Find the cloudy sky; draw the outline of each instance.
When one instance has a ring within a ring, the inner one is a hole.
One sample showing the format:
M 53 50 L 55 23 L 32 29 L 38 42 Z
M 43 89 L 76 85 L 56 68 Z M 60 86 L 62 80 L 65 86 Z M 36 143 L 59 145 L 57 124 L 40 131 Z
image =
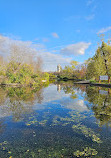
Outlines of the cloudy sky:
M 100 37 L 99 39 L 98 34 L 105 33 L 105 40 L 111 39 L 111 0 L 0 0 L 0 31 L 1 37 L 9 41 L 9 40 L 24 43 L 28 43 L 31 48 L 37 49 L 34 54 L 41 56 L 44 62 L 44 66 L 43 67 L 44 71 L 56 71 L 57 64 L 61 64 L 62 67 L 69 64 L 71 60 L 75 60 L 81 63 L 88 59 L 88 58 L 93 56 L 97 47 L 97 43 L 100 42 Z

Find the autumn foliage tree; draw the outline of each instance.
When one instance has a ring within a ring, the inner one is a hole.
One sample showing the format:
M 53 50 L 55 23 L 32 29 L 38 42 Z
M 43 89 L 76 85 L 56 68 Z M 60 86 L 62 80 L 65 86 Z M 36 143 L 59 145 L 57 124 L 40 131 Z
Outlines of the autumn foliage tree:
M 88 79 L 95 78 L 93 79 L 98 79 L 100 75 L 106 75 L 111 76 L 111 45 L 108 44 L 103 41 L 102 40 L 102 45 L 98 47 L 98 48 L 94 56 L 88 60 L 87 69 L 87 77 Z
M 4 75 L 4 78 L 2 83 L 6 84 L 13 83 L 27 84 L 31 85 L 35 85 L 39 83 L 44 79 L 48 80 L 48 74 L 46 73 L 42 73 L 42 65 L 43 63 L 41 57 L 37 56 L 37 51 L 35 48 L 31 47 L 31 43 L 29 42 L 16 41 L 9 39 L 10 38 L 0 36 L 0 52 L 5 52 L 5 48 L 6 49 L 8 53 L 7 64 L 6 62 L 4 68 L 2 62 L 3 63 L 2 57 L 1 55 L 0 62 L 0 75 Z M 7 44 L 8 43 L 10 44 Z M 4 69 L 4 72 L 3 70 Z

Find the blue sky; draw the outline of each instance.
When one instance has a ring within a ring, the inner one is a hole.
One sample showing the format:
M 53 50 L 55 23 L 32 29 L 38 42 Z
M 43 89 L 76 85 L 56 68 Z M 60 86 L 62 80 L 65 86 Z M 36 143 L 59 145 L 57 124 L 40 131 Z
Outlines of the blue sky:
M 11 39 L 20 41 L 25 42 L 29 41 L 33 44 L 37 44 L 39 48 L 37 48 L 42 50 L 38 52 L 38 55 L 42 57 L 44 62 L 44 70 L 49 71 L 56 70 L 57 63 L 63 66 L 69 64 L 71 60 L 76 60 L 81 63 L 83 62 L 94 54 L 97 47 L 97 43 L 101 41 L 100 40 L 97 35 L 97 33 L 105 33 L 105 39 L 111 38 L 111 0 L 0 0 L 0 34 L 5 37 L 9 37 Z

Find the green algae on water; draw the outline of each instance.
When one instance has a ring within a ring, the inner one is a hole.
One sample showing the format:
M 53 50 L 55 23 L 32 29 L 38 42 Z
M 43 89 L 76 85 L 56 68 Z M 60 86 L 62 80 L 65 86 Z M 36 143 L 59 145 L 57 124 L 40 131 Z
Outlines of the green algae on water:
M 88 147 L 87 147 L 82 150 L 84 151 L 81 151 L 77 150 L 77 151 L 73 153 L 76 157 L 82 157 L 89 158 L 90 155 L 91 157 L 97 155 L 98 153 L 95 149 Z
M 93 142 L 102 143 L 101 139 L 99 137 L 100 135 L 95 133 L 91 128 L 87 128 L 86 126 L 79 124 L 75 125 L 72 126 L 73 130 L 77 130 L 82 132 L 82 135 L 83 133 L 85 137 L 90 137 L 91 138 Z

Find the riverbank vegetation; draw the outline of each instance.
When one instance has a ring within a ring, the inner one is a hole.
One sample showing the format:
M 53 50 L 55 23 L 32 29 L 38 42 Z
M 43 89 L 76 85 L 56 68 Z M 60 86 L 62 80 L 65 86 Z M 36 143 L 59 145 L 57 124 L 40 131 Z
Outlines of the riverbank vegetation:
M 87 60 L 87 72 L 86 76 L 88 79 L 92 79 L 93 78 L 94 80 L 98 80 L 100 75 L 104 75 L 111 76 L 111 45 L 108 44 L 103 41 L 101 45 L 101 47 L 100 45 L 96 51 L 95 55 L 91 58 Z
M 4 37 L 1 36 L 0 41 L 0 53 L 1 51 L 0 60 L 0 84 L 7 85 L 18 85 L 33 86 L 35 87 L 39 85 L 40 84 L 48 84 L 49 80 L 49 74 L 45 72 L 42 72 L 42 63 L 43 65 L 42 59 L 38 56 L 34 55 L 37 53 L 35 48 L 30 48 L 30 44 L 26 43 L 21 43 L 17 41 L 13 41 L 9 40 L 10 44 L 7 44 Z M 3 53 L 4 51 L 4 55 Z
M 49 80 L 53 80 L 57 79 L 62 80 L 89 80 L 92 82 L 98 82 L 100 74 L 101 75 L 106 75 L 110 77 L 111 75 L 111 47 L 110 42 L 106 43 L 102 40 L 102 41 L 101 45 L 99 45 L 93 57 L 90 58 L 83 63 L 81 64 L 76 61 L 71 61 L 70 65 L 68 65 L 61 69 L 61 72 L 54 72 L 49 73 L 45 72 L 42 72 L 42 67 L 43 63 L 41 57 L 37 55 L 37 45 L 36 48 L 34 48 L 30 47 L 30 43 L 21 43 L 17 41 L 10 41 L 10 44 L 7 44 L 4 38 L 5 37 L 0 36 L 0 53 L 3 55 L 0 55 L 0 84 L 7 85 L 24 85 L 33 86 L 35 87 L 41 84 L 48 84 Z M 8 55 L 5 53 L 8 52 Z
M 73 79 L 71 80 L 76 79 L 74 80 L 83 79 L 83 81 L 86 77 L 86 64 L 81 64 L 81 65 L 76 61 L 71 61 L 70 65 L 64 67 L 66 68 L 62 69 L 62 70 L 58 75 L 58 77 L 61 81 L 62 79 L 64 80 L 71 79 L 69 80 Z
M 4 69 L 2 72 L 2 70 L 0 71 L 1 79 L 1 84 L 20 84 L 25 85 L 36 86 L 41 83 L 49 80 L 49 76 L 48 73 L 36 72 L 35 73 L 33 65 L 25 63 L 21 63 L 13 61 L 10 62 L 4 65 Z
M 98 47 L 93 57 L 92 57 L 87 60 L 82 64 L 80 64 L 76 61 L 72 61 L 71 64 L 72 65 L 66 66 L 65 67 L 59 74 L 58 77 L 61 79 L 72 79 L 79 80 L 77 79 L 86 80 L 90 80 L 96 82 L 94 81 L 98 82 L 100 74 L 101 75 L 106 75 L 110 77 L 111 75 L 111 47 L 110 42 L 106 43 L 103 40 L 100 46 L 98 46 Z

